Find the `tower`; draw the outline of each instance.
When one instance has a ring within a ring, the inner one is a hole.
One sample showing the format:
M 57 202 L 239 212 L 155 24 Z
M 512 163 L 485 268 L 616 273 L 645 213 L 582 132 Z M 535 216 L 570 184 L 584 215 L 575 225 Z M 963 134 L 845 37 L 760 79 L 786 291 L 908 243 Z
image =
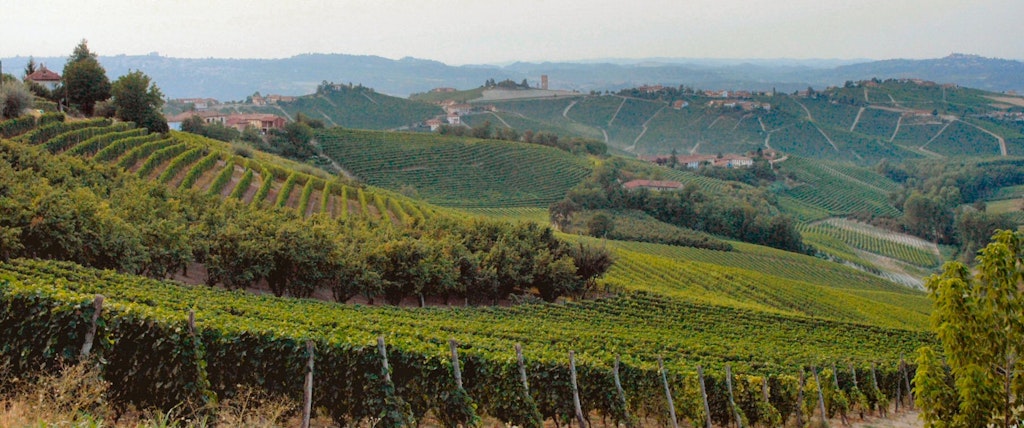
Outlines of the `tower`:
M 548 89 L 548 77 L 546 74 L 541 76 L 541 89 L 546 90 Z

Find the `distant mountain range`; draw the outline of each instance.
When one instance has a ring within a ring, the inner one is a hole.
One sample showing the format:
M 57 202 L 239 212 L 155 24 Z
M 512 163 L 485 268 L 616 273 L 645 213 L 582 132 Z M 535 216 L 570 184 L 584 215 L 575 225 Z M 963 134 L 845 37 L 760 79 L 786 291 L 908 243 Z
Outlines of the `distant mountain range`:
M 440 62 L 409 57 L 396 60 L 381 57 L 338 54 L 307 54 L 281 59 L 186 59 L 157 56 L 104 56 L 99 59 L 113 79 L 132 70 L 140 70 L 152 76 L 167 97 L 210 97 L 222 100 L 241 100 L 255 92 L 297 95 L 312 93 L 321 81 L 361 84 L 383 93 L 403 97 L 437 87 L 475 88 L 489 79 L 520 81 L 524 78 L 538 86 L 541 75 L 549 75 L 550 88 L 579 90 L 583 92 L 613 90 L 649 84 L 682 85 L 703 89 L 730 89 L 794 91 L 812 86 L 819 89 L 853 80 L 913 77 L 999 92 L 1010 91 L 1024 92 L 1024 62 L 959 54 L 937 59 L 913 60 L 899 59 L 850 63 L 839 60 L 763 60 L 655 59 L 630 61 L 517 63 L 502 65 L 475 65 L 451 66 Z M 28 57 L 2 58 L 4 72 L 20 75 Z M 67 59 L 55 57 L 34 59 L 58 72 Z

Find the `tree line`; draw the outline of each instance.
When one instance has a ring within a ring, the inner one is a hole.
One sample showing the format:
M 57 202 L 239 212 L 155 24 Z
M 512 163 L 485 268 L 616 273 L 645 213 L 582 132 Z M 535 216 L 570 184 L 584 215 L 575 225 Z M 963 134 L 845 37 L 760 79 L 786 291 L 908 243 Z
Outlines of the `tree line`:
M 607 160 L 596 168 L 592 177 L 569 192 L 564 200 L 549 207 L 549 214 L 556 223 L 569 221 L 576 210 L 625 209 L 642 211 L 663 222 L 682 227 L 785 250 L 804 253 L 808 251 L 792 217 L 779 214 L 769 201 L 769 195 L 762 190 L 750 189 L 741 189 L 731 194 L 714 194 L 703 191 L 691 182 L 679 191 L 649 191 L 645 189 L 626 190 L 621 184 L 624 177 L 621 160 Z
M 495 221 L 432 216 L 429 221 L 415 220 L 407 225 L 393 225 L 386 214 L 381 220 L 335 219 L 319 215 L 306 219 L 289 209 L 263 209 L 201 193 L 171 189 L 128 174 L 119 169 L 9 141 L 0 142 L 0 260 L 23 257 L 72 261 L 89 266 L 165 279 L 195 263 L 203 264 L 208 272 L 208 284 L 241 290 L 265 282 L 276 296 L 310 297 L 317 292 L 330 293 L 340 303 L 360 294 L 372 302 L 378 299 L 397 304 L 407 297 L 461 298 L 468 301 L 494 303 L 515 295 L 552 301 L 564 296 L 583 297 L 596 288 L 596 281 L 613 263 L 608 250 L 556 240 L 551 229 L 531 223 L 513 224 Z
M 1024 160 L 964 161 L 952 161 L 945 159 L 911 161 L 895 164 L 883 161 L 876 167 L 876 171 L 903 185 L 899 190 L 890 194 L 890 201 L 894 206 L 902 208 L 903 215 L 898 219 L 867 219 L 886 227 L 911 234 L 937 243 L 958 246 L 962 261 L 970 261 L 978 250 L 984 246 L 995 231 L 1001 229 L 1012 229 L 1016 227 L 1015 221 L 1008 215 L 988 212 L 984 200 L 1003 187 L 1024 184 Z

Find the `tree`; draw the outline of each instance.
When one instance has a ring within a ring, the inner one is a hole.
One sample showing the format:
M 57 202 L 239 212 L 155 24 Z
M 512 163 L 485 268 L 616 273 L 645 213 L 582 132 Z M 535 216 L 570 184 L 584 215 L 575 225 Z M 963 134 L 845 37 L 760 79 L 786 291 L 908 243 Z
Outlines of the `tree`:
M 113 104 L 118 118 L 125 121 L 131 121 L 152 131 L 161 133 L 169 131 L 166 120 L 160 112 L 160 108 L 163 104 L 163 96 L 159 89 L 146 74 L 140 71 L 134 71 L 118 78 L 112 86 L 111 92 L 113 97 Z
M 1024 295 L 1019 287 L 1024 275 L 1024 233 L 999 230 L 978 257 L 977 275 L 973 275 L 968 267 L 958 262 L 947 262 L 941 275 L 930 277 L 926 285 L 934 306 L 930 323 L 939 340 L 948 370 L 940 363 L 938 353 L 930 347 L 919 349 L 918 361 L 920 368 L 914 377 L 916 400 L 928 427 L 978 427 L 993 426 L 1008 427 L 1020 424 L 1024 415 L 1019 399 L 1024 396 L 1024 310 Z
M 32 105 L 32 95 L 26 86 L 17 80 L 6 82 L 0 87 L 0 118 L 5 119 L 9 119 L 21 115 L 22 111 Z
M 31 55 L 25 67 L 24 74 L 26 78 L 30 75 L 34 73 L 36 70 L 36 64 L 33 57 Z
M 70 105 L 76 106 L 87 115 L 92 115 L 96 102 L 108 99 L 111 94 L 111 85 L 104 68 L 100 65 L 94 53 L 90 52 L 87 46 L 87 41 L 83 39 L 75 49 L 64 68 L 63 73 L 63 85 Z
M 602 213 L 596 214 L 587 221 L 588 235 L 596 237 L 605 237 L 614 230 L 614 222 L 612 218 Z

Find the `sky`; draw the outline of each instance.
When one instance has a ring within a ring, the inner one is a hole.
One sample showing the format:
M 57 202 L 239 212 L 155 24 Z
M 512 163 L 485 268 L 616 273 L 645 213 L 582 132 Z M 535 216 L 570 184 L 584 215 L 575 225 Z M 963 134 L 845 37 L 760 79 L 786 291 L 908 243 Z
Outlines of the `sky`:
M 956 52 L 1024 61 L 1024 0 L 565 0 L 167 0 L 41 0 L 37 1 L 5 1 L 0 10 L 0 56 L 68 56 L 79 41 L 87 38 L 90 49 L 101 55 L 135 55 L 157 53 L 163 56 L 189 58 L 282 58 L 307 53 L 335 53 L 379 56 L 396 59 L 408 56 L 441 61 L 450 65 L 606 59 L 678 58 L 845 59 L 936 58 Z

